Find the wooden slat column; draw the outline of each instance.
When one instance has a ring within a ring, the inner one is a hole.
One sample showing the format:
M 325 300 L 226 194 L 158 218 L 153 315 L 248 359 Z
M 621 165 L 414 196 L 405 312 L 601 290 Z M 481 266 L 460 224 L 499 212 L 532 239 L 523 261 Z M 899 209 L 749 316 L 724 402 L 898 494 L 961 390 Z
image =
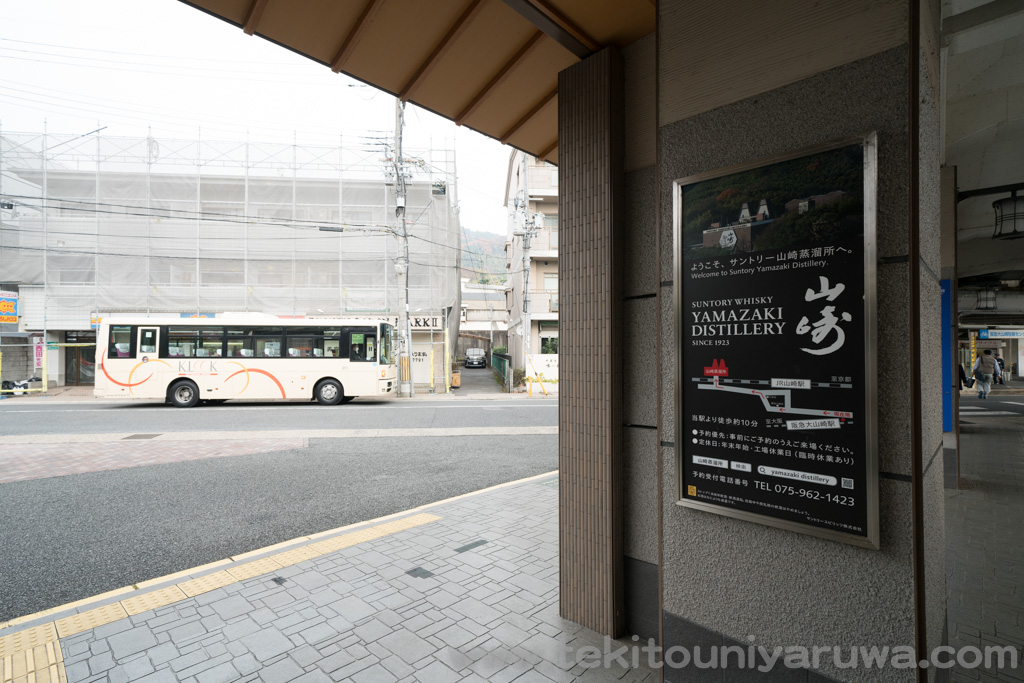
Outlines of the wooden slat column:
M 618 636 L 623 628 L 623 580 L 622 481 L 620 455 L 621 377 L 619 318 L 618 255 L 623 251 L 618 239 L 623 191 L 623 83 L 621 54 L 610 47 L 559 73 L 559 276 L 560 298 L 559 441 L 560 615 L 604 634 Z

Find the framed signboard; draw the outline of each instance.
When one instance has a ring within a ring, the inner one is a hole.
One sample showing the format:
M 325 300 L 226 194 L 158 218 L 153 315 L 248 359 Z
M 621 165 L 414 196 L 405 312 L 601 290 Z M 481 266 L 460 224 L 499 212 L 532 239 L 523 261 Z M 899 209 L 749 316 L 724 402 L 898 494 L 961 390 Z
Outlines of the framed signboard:
M 876 549 L 879 545 L 876 356 L 876 136 L 872 134 L 674 181 L 675 315 L 678 344 L 676 371 L 676 445 L 679 479 L 679 505 Z

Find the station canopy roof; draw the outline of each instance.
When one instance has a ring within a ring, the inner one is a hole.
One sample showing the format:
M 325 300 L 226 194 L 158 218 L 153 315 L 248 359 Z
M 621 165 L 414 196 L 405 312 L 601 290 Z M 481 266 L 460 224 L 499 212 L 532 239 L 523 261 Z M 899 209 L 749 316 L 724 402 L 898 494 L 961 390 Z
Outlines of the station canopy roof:
M 251 35 L 257 35 L 339 71 L 552 163 L 558 162 L 557 88 L 558 72 L 607 46 L 627 46 L 655 30 L 655 0 L 181 0 L 230 23 Z

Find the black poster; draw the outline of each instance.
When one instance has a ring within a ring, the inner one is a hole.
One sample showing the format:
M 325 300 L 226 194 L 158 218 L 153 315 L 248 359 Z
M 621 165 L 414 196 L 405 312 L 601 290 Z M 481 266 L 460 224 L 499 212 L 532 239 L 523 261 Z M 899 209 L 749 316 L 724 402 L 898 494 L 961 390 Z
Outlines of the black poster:
M 863 141 L 723 175 L 679 181 L 677 191 L 678 298 L 680 407 L 676 432 L 681 463 L 681 504 L 877 548 L 877 456 L 875 450 L 873 404 L 873 294 L 873 177 L 865 188 L 872 145 Z

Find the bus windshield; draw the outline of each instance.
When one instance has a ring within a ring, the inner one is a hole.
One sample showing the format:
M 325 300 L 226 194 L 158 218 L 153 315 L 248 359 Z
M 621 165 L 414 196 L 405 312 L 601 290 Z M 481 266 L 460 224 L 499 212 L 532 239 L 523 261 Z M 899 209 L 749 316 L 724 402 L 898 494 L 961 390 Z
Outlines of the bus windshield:
M 393 343 L 393 339 L 394 329 L 392 325 L 385 323 L 381 324 L 381 330 L 379 346 L 380 360 L 381 365 L 389 365 L 394 364 L 393 351 L 392 353 Z

